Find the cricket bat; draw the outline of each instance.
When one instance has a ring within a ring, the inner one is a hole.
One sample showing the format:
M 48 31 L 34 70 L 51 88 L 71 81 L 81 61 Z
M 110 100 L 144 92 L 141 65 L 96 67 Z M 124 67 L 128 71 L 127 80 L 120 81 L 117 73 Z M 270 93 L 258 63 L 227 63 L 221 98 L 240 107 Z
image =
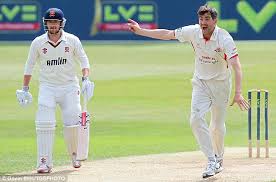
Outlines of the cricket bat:
M 89 144 L 89 139 L 90 133 L 89 135 L 90 128 L 90 126 L 89 122 L 90 116 L 88 112 L 87 111 L 87 97 L 88 96 L 84 95 L 83 96 L 82 112 L 80 115 L 80 119 L 78 131 L 78 141 L 77 154 L 77 158 L 75 159 L 82 161 L 87 159 L 88 158 Z

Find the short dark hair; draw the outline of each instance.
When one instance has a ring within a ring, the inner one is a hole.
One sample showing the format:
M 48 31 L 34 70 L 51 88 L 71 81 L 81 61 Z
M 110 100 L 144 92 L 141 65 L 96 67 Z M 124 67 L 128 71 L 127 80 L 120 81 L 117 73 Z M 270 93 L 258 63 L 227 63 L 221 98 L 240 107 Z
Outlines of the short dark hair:
M 200 16 L 201 16 L 205 14 L 206 13 L 210 13 L 210 14 L 212 18 L 212 19 L 216 19 L 218 14 L 216 9 L 212 7 L 208 6 L 208 4 L 204 4 L 206 5 L 200 6 L 200 8 L 199 8 L 197 13 L 199 17 Z

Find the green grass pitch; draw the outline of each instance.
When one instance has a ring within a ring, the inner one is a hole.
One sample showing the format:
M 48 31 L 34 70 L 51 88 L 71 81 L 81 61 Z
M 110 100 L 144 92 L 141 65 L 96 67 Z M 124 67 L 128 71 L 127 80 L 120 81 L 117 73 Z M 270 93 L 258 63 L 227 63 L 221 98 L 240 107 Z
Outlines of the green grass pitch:
M 107 45 L 89 43 L 83 44 L 92 65 L 92 73 L 90 77 L 96 84 L 94 99 L 88 104 L 88 109 L 93 115 L 93 122 L 91 128 L 91 138 L 89 160 L 121 156 L 160 153 L 168 153 L 197 150 L 198 147 L 192 134 L 189 124 L 191 93 L 191 81 L 194 65 L 193 48 L 188 44 L 182 44 L 174 42 L 169 43 L 151 43 Z M 36 169 L 36 140 L 34 120 L 37 106 L 38 80 L 37 72 L 35 72 L 30 86 L 34 99 L 33 104 L 27 108 L 21 108 L 17 102 L 14 90 L 21 89 L 24 65 L 28 54 L 29 44 L 0 44 L 0 90 L 1 96 L 0 109 L 0 174 L 7 174 L 22 171 Z M 275 52 L 276 41 L 269 42 L 237 42 L 243 70 L 243 94 L 247 98 L 247 90 L 253 88 L 264 88 L 269 90 L 270 145 L 276 147 L 276 140 L 271 140 L 276 137 L 274 120 L 276 116 L 275 112 L 276 82 L 276 56 Z M 234 146 L 247 146 L 247 112 L 242 112 L 237 106 L 228 108 L 227 131 L 225 145 L 229 147 Z M 60 110 L 57 108 L 57 124 L 54 151 L 54 166 L 70 164 L 63 138 L 63 125 L 61 121 Z M 256 138 L 256 125 L 253 125 L 253 137 Z M 264 131 L 262 126 L 261 139 L 264 139 Z M 257 113 L 253 107 L 253 119 Z

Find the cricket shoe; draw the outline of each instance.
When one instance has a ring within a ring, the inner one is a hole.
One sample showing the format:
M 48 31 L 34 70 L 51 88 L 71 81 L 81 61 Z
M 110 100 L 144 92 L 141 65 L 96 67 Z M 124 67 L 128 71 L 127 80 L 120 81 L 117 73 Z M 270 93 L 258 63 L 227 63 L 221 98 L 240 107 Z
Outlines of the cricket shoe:
M 217 158 L 216 156 L 216 168 L 215 172 L 216 174 L 221 172 L 223 169 L 223 158 Z
M 73 153 L 72 156 L 72 164 L 74 168 L 80 168 L 81 166 L 81 161 L 77 160 L 76 159 L 77 155 L 76 157 L 76 153 Z
M 37 173 L 50 173 L 51 172 L 51 168 L 45 164 L 43 164 L 39 165 L 39 167 L 37 169 Z
M 38 167 L 37 169 L 37 173 L 50 173 L 51 171 L 51 167 L 50 167 L 46 164 L 46 160 L 43 158 L 42 157 L 41 162 Z
M 205 170 L 202 175 L 203 178 L 207 178 L 215 175 L 216 173 L 216 163 L 217 165 L 216 161 L 208 161 L 207 168 L 206 166 Z

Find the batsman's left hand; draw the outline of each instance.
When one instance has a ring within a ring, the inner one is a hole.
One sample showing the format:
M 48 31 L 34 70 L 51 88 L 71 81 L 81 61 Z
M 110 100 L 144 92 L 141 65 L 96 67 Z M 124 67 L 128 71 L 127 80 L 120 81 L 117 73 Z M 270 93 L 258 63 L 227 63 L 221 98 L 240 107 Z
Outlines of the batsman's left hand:
M 32 103 L 32 96 L 30 92 L 28 91 L 30 90 L 23 89 L 21 90 L 16 90 L 16 93 L 17 99 L 20 105 L 24 107 L 25 106 L 30 105 L 28 104 Z
M 248 110 L 250 107 L 249 103 L 244 99 L 241 93 L 235 93 L 235 95 L 232 102 L 230 106 L 233 106 L 236 102 L 242 111 L 244 110 Z
M 82 93 L 85 97 L 86 96 L 87 101 L 89 101 L 92 97 L 94 94 L 94 82 L 92 82 L 88 79 L 90 78 L 85 77 L 87 78 L 83 78 L 82 81 Z

